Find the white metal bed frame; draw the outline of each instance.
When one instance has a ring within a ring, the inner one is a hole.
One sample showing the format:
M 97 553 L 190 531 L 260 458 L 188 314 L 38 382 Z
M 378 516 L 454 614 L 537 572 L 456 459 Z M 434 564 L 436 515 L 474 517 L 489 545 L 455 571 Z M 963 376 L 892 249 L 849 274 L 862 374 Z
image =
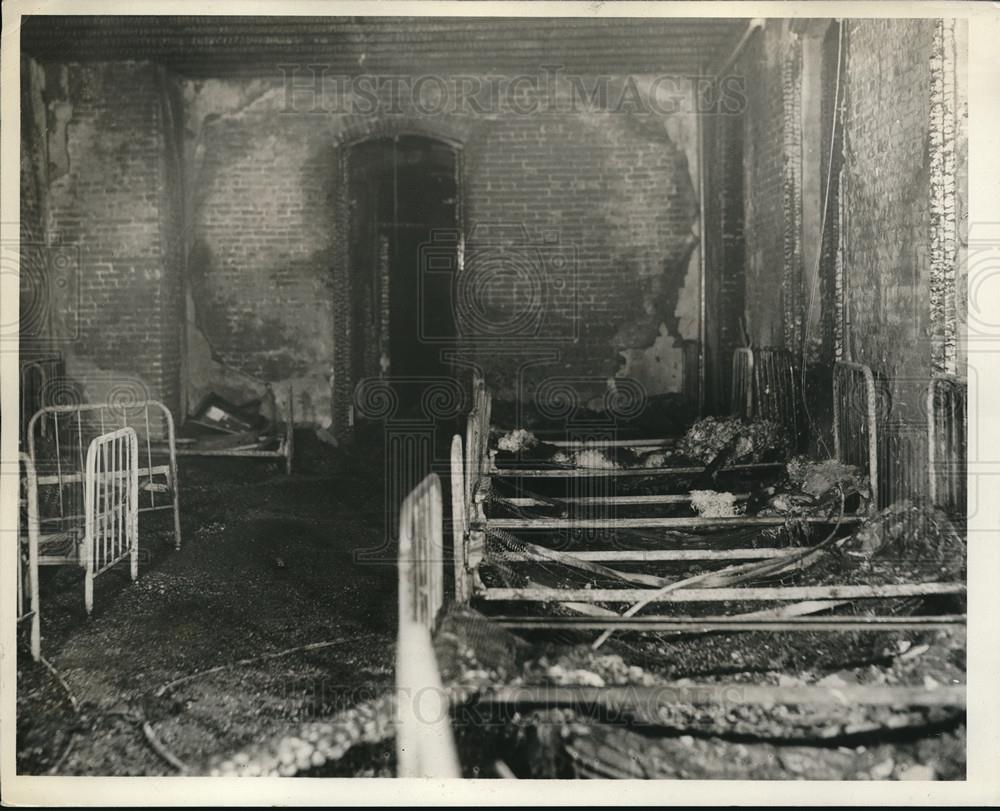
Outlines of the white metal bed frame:
M 30 457 L 22 451 L 19 455 L 19 464 L 23 470 L 21 477 L 21 492 L 20 505 L 26 513 L 26 520 L 22 524 L 21 517 L 22 509 L 18 509 L 18 542 L 17 623 L 31 621 L 30 648 L 33 659 L 38 662 L 41 654 L 40 641 L 40 605 L 38 567 L 39 549 L 37 482 L 33 464 Z M 27 561 L 24 560 L 24 546 L 27 546 Z
M 654 603 L 748 600 L 777 601 L 818 600 L 832 606 L 837 600 L 900 597 L 933 594 L 964 594 L 965 586 L 959 583 L 900 584 L 893 587 L 850 586 L 751 588 L 690 588 L 664 589 L 662 594 L 651 588 L 632 589 L 485 588 L 477 573 L 483 558 L 488 529 L 594 529 L 694 527 L 775 526 L 786 522 L 783 516 L 744 516 L 728 518 L 652 518 L 580 519 L 546 518 L 490 519 L 483 507 L 492 469 L 483 461 L 486 394 L 478 396 L 470 416 L 464 456 L 460 436 L 452 440 L 453 519 L 455 552 L 455 591 L 457 600 L 554 602 L 581 604 L 648 601 Z M 833 379 L 836 458 L 863 469 L 873 483 L 872 495 L 877 493 L 877 440 L 874 378 L 870 370 L 861 364 L 837 363 Z M 608 629 L 645 625 L 651 630 L 661 627 L 728 628 L 751 630 L 759 625 L 806 630 L 879 629 L 898 621 L 885 618 L 838 618 L 832 623 L 821 617 L 776 618 L 772 616 L 687 618 L 681 617 L 641 618 L 611 616 L 586 618 L 590 624 Z M 683 560 L 756 560 L 773 558 L 779 566 L 783 557 L 793 561 L 802 549 L 749 549 L 707 550 L 681 549 L 574 552 L 572 558 L 589 563 Z M 925 627 L 962 622 L 963 618 L 906 617 L 904 626 Z M 531 622 L 558 628 L 580 618 L 534 618 Z M 863 514 L 841 516 L 840 523 L 855 523 L 864 519 Z M 523 618 L 503 618 L 508 627 L 517 627 Z M 830 524 L 833 520 L 819 517 L 811 523 Z
M 129 559 L 131 580 L 138 578 L 139 456 L 137 433 L 128 426 L 99 435 L 88 443 L 82 472 L 40 477 L 30 454 L 24 457 L 27 512 L 27 537 L 34 550 L 32 579 L 34 614 L 37 620 L 37 566 L 42 565 L 79 565 L 85 570 L 84 601 L 88 616 L 93 612 L 93 588 L 95 578 L 125 559 Z M 62 509 L 68 499 L 63 489 L 66 483 L 82 486 L 82 513 L 60 514 L 56 519 L 59 531 L 43 533 L 43 525 L 47 519 L 39 510 L 39 488 L 58 487 L 57 498 Z M 59 549 L 55 554 L 45 544 L 57 544 Z M 33 627 L 33 654 L 37 647 L 34 641 L 36 631 Z
M 935 375 L 929 382 L 927 391 L 928 496 L 931 503 L 963 516 L 967 513 L 967 380 L 953 375 Z
M 398 581 L 399 619 L 396 661 L 396 721 L 397 773 L 399 777 L 457 778 L 461 776 L 449 712 L 450 701 L 442 684 L 432 641 L 444 600 L 442 492 L 439 477 L 431 473 L 404 500 L 400 511 Z
M 41 525 L 80 522 L 84 518 L 83 513 L 66 512 L 69 488 L 80 487 L 84 483 L 86 455 L 84 449 L 93 437 L 116 427 L 132 427 L 136 432 L 142 451 L 138 469 L 141 499 L 138 509 L 139 513 L 172 510 L 175 549 L 181 549 L 181 536 L 176 438 L 172 414 L 163 403 L 151 399 L 123 404 L 101 403 L 45 406 L 33 415 L 28 425 L 27 435 L 28 453 L 36 470 L 38 487 L 57 487 L 59 508 L 56 514 L 39 515 Z M 42 426 L 51 434 L 55 454 L 43 454 L 39 445 L 43 437 Z M 49 560 L 42 554 L 41 565 L 54 565 L 65 561 Z M 153 436 L 158 419 L 162 435 Z M 46 540 L 44 531 L 40 539 L 43 544 Z
M 177 447 L 176 456 L 203 457 L 258 458 L 283 460 L 286 475 L 291 475 L 294 455 L 294 388 L 289 385 L 288 394 L 288 413 L 284 435 L 277 435 L 278 447 L 273 450 L 262 449 L 259 442 L 248 443 L 246 447 L 222 448 Z
M 457 778 L 461 775 L 449 711 L 449 699 L 442 682 L 433 646 L 433 636 L 443 604 L 441 493 L 437 475 L 431 473 L 403 502 L 400 521 L 399 595 L 399 637 L 397 649 L 397 745 L 399 777 Z M 966 707 L 966 685 L 950 685 L 934 689 L 891 686 L 777 688 L 736 683 L 691 685 L 675 696 L 662 696 L 662 687 L 640 688 L 599 687 L 487 686 L 479 689 L 479 700 L 487 704 L 572 705 L 626 707 L 632 702 L 716 702 L 768 706 L 784 703 L 798 705 L 852 704 L 873 706 Z M 965 615 L 907 617 L 889 616 L 805 616 L 776 610 L 729 616 L 690 617 L 678 616 L 489 616 L 496 627 L 520 631 L 628 631 L 665 632 L 742 631 L 767 632 L 810 631 L 842 632 L 945 629 L 965 624 Z M 658 602 L 714 601 L 764 596 L 778 600 L 798 599 L 795 588 L 688 589 L 689 594 L 667 593 Z M 959 584 L 899 584 L 878 595 L 868 586 L 833 586 L 825 606 L 836 607 L 838 598 L 963 593 Z M 457 550 L 466 519 L 461 497 L 464 492 L 460 436 L 452 442 L 453 478 L 452 485 L 455 544 Z M 494 600 L 520 599 L 520 590 L 528 600 L 590 600 L 589 589 L 572 592 L 556 589 L 495 590 Z M 602 600 L 623 599 L 621 591 L 597 592 Z M 640 598 L 647 590 L 632 590 L 631 598 Z M 456 603 L 465 602 L 458 593 Z
M 94 439 L 88 448 L 86 464 L 85 495 L 85 524 L 81 561 L 86 570 L 85 583 L 85 604 L 88 615 L 93 612 L 93 585 L 96 577 L 125 559 L 129 559 L 131 580 L 135 581 L 138 576 L 139 529 L 138 524 L 138 437 L 133 427 L 123 427 Z
M 868 477 L 870 485 L 870 509 L 874 512 L 878 507 L 879 484 L 877 405 L 877 394 L 874 375 L 868 366 L 859 363 L 844 361 L 835 361 L 833 373 L 833 431 L 836 460 L 858 467 Z

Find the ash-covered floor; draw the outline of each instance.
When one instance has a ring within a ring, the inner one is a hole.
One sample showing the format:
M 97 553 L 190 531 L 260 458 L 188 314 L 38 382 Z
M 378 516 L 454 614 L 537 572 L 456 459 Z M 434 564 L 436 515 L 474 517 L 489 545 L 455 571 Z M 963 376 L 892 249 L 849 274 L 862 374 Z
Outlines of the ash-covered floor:
M 81 575 L 68 567 L 53 570 L 42 587 L 43 654 L 59 673 L 78 705 L 74 710 L 56 677 L 21 650 L 18 677 L 18 768 L 21 773 L 76 775 L 170 775 L 184 765 L 192 774 L 225 773 L 272 758 L 291 774 L 321 776 L 393 776 L 394 740 L 384 730 L 393 708 L 379 699 L 392 693 L 398 580 L 393 545 L 384 550 L 384 562 L 358 562 L 355 554 L 382 548 L 386 537 L 385 480 L 377 437 L 335 451 L 307 434 L 299 443 L 295 473 L 289 478 L 277 464 L 251 460 L 184 459 L 181 470 L 183 549 L 173 551 L 169 521 L 143 520 L 140 579 L 130 586 L 125 571 L 98 578 L 94 617 L 84 616 Z M 498 716 L 473 701 L 470 722 L 455 725 L 465 777 L 503 776 L 495 767 L 500 761 L 521 777 L 577 776 L 810 779 L 963 779 L 965 772 L 965 713 L 832 707 L 812 717 L 761 711 L 642 723 L 601 725 L 586 711 L 542 708 Z M 535 637 L 512 660 L 480 660 L 483 646 L 470 643 L 460 622 L 438 642 L 458 641 L 458 649 L 437 652 L 449 684 L 466 685 L 600 684 L 677 688 L 694 681 L 775 686 L 947 685 L 965 680 L 965 633 L 674 635 L 637 651 L 630 636 L 615 640 L 600 654 L 581 654 L 581 638 Z M 336 755 L 330 753 L 352 723 L 360 744 Z M 489 647 L 518 648 L 501 644 L 510 634 L 493 628 Z M 344 725 L 344 711 L 363 708 Z
M 180 465 L 183 549 L 174 552 L 168 524 L 143 517 L 139 581 L 130 586 L 127 571 L 110 573 L 97 579 L 94 616 L 85 618 L 82 573 L 65 566 L 42 571 L 42 654 L 60 673 L 79 705 L 75 713 L 57 680 L 21 648 L 18 659 L 17 766 L 20 773 L 44 774 L 54 767 L 63 775 L 164 775 L 178 772 L 146 742 L 142 724 L 149 722 L 157 739 L 179 760 L 197 770 L 213 757 L 274 735 L 305 719 L 325 717 L 386 691 L 391 686 L 397 603 L 395 561 L 356 563 L 353 553 L 378 547 L 384 539 L 383 481 L 379 449 L 360 443 L 352 451 L 335 451 L 308 435 L 299 444 L 295 473 L 289 477 L 276 464 L 255 460 L 186 459 Z M 310 644 L 334 644 L 230 667 L 177 684 L 156 697 L 157 690 L 177 679 L 209 669 Z M 372 757 L 356 769 L 372 774 Z

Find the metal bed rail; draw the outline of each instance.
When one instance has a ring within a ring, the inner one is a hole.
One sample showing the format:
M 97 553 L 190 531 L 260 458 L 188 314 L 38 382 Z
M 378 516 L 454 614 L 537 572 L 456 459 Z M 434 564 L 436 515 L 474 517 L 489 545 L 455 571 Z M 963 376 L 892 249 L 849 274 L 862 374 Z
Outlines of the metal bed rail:
M 93 610 L 93 584 L 96 577 L 126 558 L 130 560 L 130 575 L 133 582 L 138 576 L 138 438 L 132 427 L 124 427 L 95 438 L 89 445 L 86 462 L 85 497 L 85 529 L 81 563 L 85 566 L 85 604 L 88 616 Z
M 400 777 L 456 778 L 461 776 L 449 713 L 450 702 L 441 680 L 432 639 L 443 603 L 443 534 L 441 485 L 437 474 L 429 474 L 404 500 L 400 511 L 398 580 L 399 620 L 396 672 L 396 726 L 397 772 Z
M 443 580 L 443 563 L 444 557 L 441 483 L 437 474 L 429 474 L 404 500 L 400 511 L 399 536 L 399 584 L 400 620 L 417 623 L 429 629 L 434 629 L 444 599 Z
M 755 361 L 753 349 L 747 347 L 742 347 L 734 350 L 731 376 L 730 403 L 730 415 L 752 418 L 754 405 L 753 394 L 754 371 Z
M 27 454 L 19 452 L 19 464 L 22 469 L 21 478 L 21 503 L 18 512 L 18 569 L 17 592 L 17 623 L 31 622 L 30 647 L 32 658 L 37 662 L 40 657 L 40 606 L 38 568 L 39 548 L 37 480 L 33 463 Z
M 928 495 L 931 503 L 959 515 L 966 515 L 967 503 L 967 380 L 949 375 L 936 375 L 930 380 L 927 391 Z
M 37 483 L 47 497 L 42 499 L 39 519 L 43 538 L 49 530 L 64 531 L 72 525 L 81 526 L 85 515 L 84 482 L 88 447 L 92 440 L 118 428 L 130 427 L 136 432 L 139 451 L 138 472 L 140 498 L 138 508 L 139 513 L 167 510 L 172 512 L 175 549 L 180 549 L 181 537 L 176 439 L 172 414 L 163 403 L 153 400 L 141 400 L 136 402 L 58 405 L 44 407 L 34 414 L 28 424 L 28 453 L 37 471 Z
M 798 448 L 801 433 L 799 399 L 800 394 L 793 356 L 786 349 L 763 347 L 753 351 L 753 417 L 774 421 L 783 428 L 790 440 L 789 446 L 794 449 Z
M 871 510 L 877 509 L 879 494 L 879 475 L 876 385 L 872 371 L 868 366 L 854 362 L 836 361 L 833 371 L 833 428 L 835 455 L 839 462 L 856 466 L 868 477 L 871 495 Z
M 20 426 L 22 443 L 26 437 L 29 418 L 47 405 L 47 396 L 52 394 L 52 381 L 65 381 L 65 364 L 61 355 L 55 354 L 47 356 L 22 360 L 20 368 Z M 47 428 L 43 424 L 42 431 Z

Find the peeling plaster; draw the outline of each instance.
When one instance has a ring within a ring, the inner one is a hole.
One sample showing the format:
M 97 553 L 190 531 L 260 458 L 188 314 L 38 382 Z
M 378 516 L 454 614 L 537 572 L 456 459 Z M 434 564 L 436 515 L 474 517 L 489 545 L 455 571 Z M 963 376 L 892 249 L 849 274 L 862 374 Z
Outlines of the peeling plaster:
M 204 279 L 211 271 L 212 258 L 209 248 L 195 239 L 200 208 L 205 204 L 204 193 L 212 185 L 205 166 L 205 135 L 224 122 L 244 120 L 255 114 L 278 111 L 284 102 L 284 86 L 269 79 L 236 81 L 210 79 L 197 81 L 181 80 L 179 86 L 183 109 L 184 129 L 185 248 L 186 358 L 188 381 L 188 407 L 192 409 L 210 390 L 237 401 L 260 397 L 265 379 L 226 363 L 214 349 L 204 326 L 205 318 L 213 318 L 211 297 L 204 285 Z M 273 351 L 255 352 L 255 366 L 260 367 L 273 385 L 280 413 L 287 413 L 289 385 L 294 388 L 296 422 L 330 427 L 331 385 L 326 369 L 309 371 L 324 364 L 308 360 L 318 354 L 332 355 L 332 350 L 319 339 L 310 347 L 301 346 L 282 331 L 280 322 L 261 318 L 245 324 L 246 330 L 282 332 L 266 343 L 275 347 Z M 280 154 L 282 143 L 275 134 L 265 141 L 272 158 Z M 317 296 L 323 298 L 324 280 L 317 280 Z M 269 160 L 259 150 L 249 160 Z
M 73 105 L 67 101 L 54 101 L 49 104 L 49 119 L 48 158 L 50 178 L 54 180 L 68 173 L 70 167 L 67 130 L 73 115 Z
M 657 85 L 655 76 L 632 76 L 640 97 L 656 93 L 659 110 L 671 105 L 678 111 L 671 115 L 640 113 L 626 115 L 601 111 L 576 111 L 574 119 L 604 140 L 623 127 L 637 131 L 645 141 L 679 152 L 676 177 L 664 181 L 688 187 L 686 195 L 691 202 L 690 236 L 667 245 L 656 234 L 638 240 L 649 246 L 660 244 L 667 256 L 621 256 L 615 271 L 621 270 L 630 286 L 643 287 L 634 294 L 641 313 L 633 324 L 616 325 L 632 337 L 609 344 L 607 357 L 590 358 L 603 375 L 636 376 L 651 394 L 680 391 L 683 378 L 684 341 L 698 338 L 700 256 L 697 193 L 697 123 L 689 81 L 667 86 Z M 211 181 L 206 175 L 206 134 L 223 123 L 279 113 L 286 107 L 285 86 L 278 80 L 180 80 L 185 122 L 186 232 L 190 241 L 197 230 L 198 212 Z M 187 352 L 191 378 L 190 400 L 216 376 L 221 385 L 234 385 L 242 373 L 227 371 L 213 352 L 201 320 L 207 316 L 207 299 L 198 293 L 196 245 L 186 246 L 190 269 L 187 282 L 189 346 Z M 308 403 L 322 413 L 331 391 L 328 378 L 315 375 L 308 378 Z M 629 218 L 620 205 L 607 210 L 608 225 L 622 245 L 629 245 Z M 317 118 L 315 123 L 333 138 L 352 117 L 347 114 L 350 99 L 339 110 Z M 623 179 L 616 199 L 629 199 L 628 181 Z M 473 119 L 482 124 L 501 116 L 486 114 Z M 557 91 L 564 95 L 570 84 L 563 80 Z M 310 360 L 310 370 L 320 365 Z M 281 150 L 280 139 L 273 148 Z M 614 86 L 609 95 L 616 98 Z
M 689 239 L 670 256 L 663 257 L 661 267 L 646 276 L 642 305 L 644 314 L 633 322 L 623 325 L 613 340 L 622 361 L 616 376 L 637 379 L 650 395 L 682 391 L 684 377 L 684 340 L 698 340 L 700 301 L 700 226 L 697 206 L 698 190 L 698 126 L 693 93 L 688 92 L 683 99 L 688 106 L 669 116 L 657 116 L 652 120 L 659 125 L 666 140 L 685 155 L 688 180 L 693 202 Z M 644 95 L 657 94 L 661 108 L 677 97 L 652 84 L 652 77 L 639 77 L 637 84 Z

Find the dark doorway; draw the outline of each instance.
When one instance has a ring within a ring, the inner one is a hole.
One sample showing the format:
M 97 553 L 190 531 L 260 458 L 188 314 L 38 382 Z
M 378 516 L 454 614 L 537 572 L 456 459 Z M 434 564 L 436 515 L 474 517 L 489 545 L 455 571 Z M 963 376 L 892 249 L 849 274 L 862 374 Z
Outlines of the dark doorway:
M 458 196 L 456 148 L 450 144 L 414 134 L 368 140 L 353 147 L 349 159 L 352 314 L 351 365 L 354 382 L 380 373 L 395 379 L 440 377 L 449 371 L 442 354 L 456 335 L 451 297 L 458 256 Z

